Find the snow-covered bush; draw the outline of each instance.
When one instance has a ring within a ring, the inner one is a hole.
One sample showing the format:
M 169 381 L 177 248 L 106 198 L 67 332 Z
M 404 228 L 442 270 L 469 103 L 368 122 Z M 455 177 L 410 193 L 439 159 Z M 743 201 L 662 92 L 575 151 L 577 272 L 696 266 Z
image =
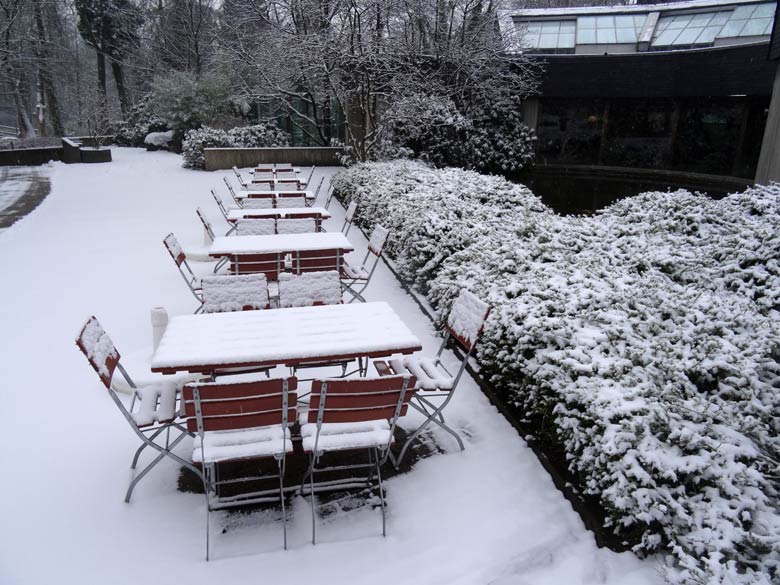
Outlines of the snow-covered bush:
M 183 142 L 183 168 L 201 169 L 205 168 L 205 148 L 217 148 L 233 146 L 233 142 L 228 132 L 214 128 L 204 127 L 199 129 L 187 131 Z
M 687 192 L 648 193 L 620 201 L 592 217 L 560 217 L 549 211 L 523 187 L 453 169 L 434 170 L 414 161 L 360 165 L 343 171 L 334 181 L 337 197 L 360 200 L 357 222 L 368 229 L 378 222 L 393 229 L 387 253 L 396 260 L 402 276 L 419 288 L 444 316 L 462 286 L 494 304 L 477 356 L 483 372 L 508 401 L 521 409 L 538 438 L 562 448 L 580 490 L 599 499 L 615 532 L 637 542 L 636 553 L 669 552 L 668 579 L 674 583 L 771 583 L 780 580 L 780 293 L 780 186 L 758 187 L 717 201 Z
M 119 146 L 140 147 L 144 146 L 145 137 L 149 134 L 155 132 L 163 132 L 168 130 L 167 123 L 147 110 L 147 99 L 145 98 L 137 105 L 133 107 L 127 115 L 127 119 L 116 123 L 112 130 L 114 137 L 114 143 Z
M 168 131 L 160 132 L 150 132 L 144 139 L 144 144 L 148 150 L 152 151 L 157 150 L 167 150 L 169 149 L 174 137 L 174 132 L 171 130 Z
M 265 123 L 260 123 L 250 126 L 236 127 L 228 131 L 232 144 L 237 147 L 248 148 L 271 147 L 281 147 L 289 145 L 291 138 L 289 134 L 274 125 Z
M 225 122 L 223 118 L 232 116 L 228 80 L 218 76 L 203 76 L 199 78 L 188 72 L 174 72 L 154 81 L 147 107 L 148 111 L 164 121 L 168 127 L 181 135 L 189 130 L 210 124 L 221 125 Z

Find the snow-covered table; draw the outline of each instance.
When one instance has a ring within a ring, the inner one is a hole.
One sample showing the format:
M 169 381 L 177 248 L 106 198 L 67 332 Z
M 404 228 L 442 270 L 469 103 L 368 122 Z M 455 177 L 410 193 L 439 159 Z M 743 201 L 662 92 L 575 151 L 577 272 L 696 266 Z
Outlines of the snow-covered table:
M 292 197 L 296 196 L 300 197 L 304 197 L 308 200 L 314 200 L 314 194 L 310 191 L 305 190 L 285 191 L 279 191 L 260 189 L 248 189 L 241 191 L 237 191 L 235 195 L 236 199 L 259 198 L 268 197 L 272 196 L 277 197 L 281 194 L 286 197 Z
M 311 251 L 339 250 L 343 253 L 353 251 L 354 247 L 342 232 L 318 232 L 316 233 L 288 234 L 253 236 L 228 236 L 215 238 L 209 249 L 209 255 L 213 257 L 234 256 L 245 254 L 288 253 Z
M 290 366 L 314 361 L 332 362 L 360 357 L 369 358 L 386 356 L 398 353 L 408 354 L 421 350 L 421 343 L 386 302 L 372 302 L 310 307 L 176 316 L 171 318 L 151 362 L 152 372 L 171 374 L 181 371 L 209 373 L 230 368 L 245 368 L 269 366 L 281 364 Z
M 332 216 L 324 207 L 307 207 L 305 208 L 282 208 L 260 209 L 232 209 L 228 211 L 227 222 L 235 222 L 241 219 L 272 218 L 277 219 L 290 218 L 294 218 L 302 215 L 308 217 L 316 216 L 319 219 L 328 219 Z

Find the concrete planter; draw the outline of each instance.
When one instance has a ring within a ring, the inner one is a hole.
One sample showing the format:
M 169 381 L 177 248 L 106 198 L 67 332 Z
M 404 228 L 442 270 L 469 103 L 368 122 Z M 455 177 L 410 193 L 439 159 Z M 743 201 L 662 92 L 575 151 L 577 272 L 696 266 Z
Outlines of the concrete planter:
M 81 147 L 80 149 L 81 163 L 103 163 L 112 161 L 111 149 L 109 148 L 94 149 Z

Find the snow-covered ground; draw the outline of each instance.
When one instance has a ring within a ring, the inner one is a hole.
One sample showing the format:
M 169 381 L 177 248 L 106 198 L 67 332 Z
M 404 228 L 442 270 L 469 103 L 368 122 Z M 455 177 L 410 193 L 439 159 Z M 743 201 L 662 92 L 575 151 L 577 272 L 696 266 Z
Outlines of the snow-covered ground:
M 113 148 L 114 163 L 102 165 L 55 165 L 51 172 L 52 192 L 36 210 L 0 235 L 0 261 L 5 279 L 0 291 L 2 406 L 0 410 L 0 583 L 220 583 L 271 582 L 404 584 L 486 584 L 517 585 L 592 583 L 635 584 L 660 583 L 655 562 L 600 549 L 527 446 L 467 377 L 448 408 L 448 419 L 462 430 L 467 449 L 462 453 L 448 436 L 435 435 L 445 453 L 419 461 L 410 473 L 387 480 L 388 538 L 381 538 L 379 513 L 367 507 L 319 519 L 318 545 L 310 545 L 309 501 L 294 498 L 289 526 L 289 551 L 281 550 L 281 525 L 273 514 L 255 514 L 219 534 L 228 517 L 212 513 L 212 562 L 204 561 L 205 497 L 176 491 L 178 467 L 166 460 L 139 484 L 129 505 L 122 502 L 136 439 L 73 342 L 86 317 L 95 314 L 107 330 L 137 378 L 150 378 L 142 364 L 151 351 L 150 308 L 164 305 L 171 315 L 189 313 L 197 306 L 162 245 L 163 236 L 174 230 L 185 248 L 203 246 L 195 206 L 202 207 L 220 232 L 226 226 L 208 192 L 213 186 L 222 194 L 222 172 L 210 173 L 182 170 L 179 155 Z M 432 326 L 382 264 L 366 294 L 368 300 L 387 300 L 432 353 L 439 344 Z M 343 210 L 335 200 L 325 228 L 337 232 L 343 221 Z M 367 242 L 355 228 L 348 236 L 356 248 L 352 262 L 361 261 Z M 178 450 L 187 458 L 189 439 Z

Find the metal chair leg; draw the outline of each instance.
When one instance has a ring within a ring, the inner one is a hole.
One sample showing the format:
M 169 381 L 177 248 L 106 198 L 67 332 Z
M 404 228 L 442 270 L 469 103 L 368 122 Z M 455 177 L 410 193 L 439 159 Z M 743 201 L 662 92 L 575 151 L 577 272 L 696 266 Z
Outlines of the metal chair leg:
M 315 504 L 314 481 L 314 476 L 315 457 L 316 456 L 312 455 L 312 461 L 310 477 L 311 500 L 312 522 L 312 544 L 315 545 L 316 543 L 316 517 Z
M 143 443 L 136 451 L 131 464 L 131 469 L 135 470 L 141 453 L 148 445 L 147 443 Z M 149 437 L 149 440 L 152 441 L 166 428 L 162 427 L 159 429 Z
M 287 550 L 287 539 L 286 516 L 286 512 L 284 490 L 283 480 L 284 470 L 281 458 L 277 459 L 279 474 L 279 484 L 281 505 L 282 509 L 283 529 L 283 534 L 284 550 Z
M 382 481 L 380 463 L 380 459 L 378 451 L 374 449 L 375 453 L 374 453 L 376 461 L 376 472 L 378 480 L 379 491 L 381 507 L 382 517 L 382 533 L 383 537 L 386 537 L 386 517 L 385 502 L 384 498 Z

